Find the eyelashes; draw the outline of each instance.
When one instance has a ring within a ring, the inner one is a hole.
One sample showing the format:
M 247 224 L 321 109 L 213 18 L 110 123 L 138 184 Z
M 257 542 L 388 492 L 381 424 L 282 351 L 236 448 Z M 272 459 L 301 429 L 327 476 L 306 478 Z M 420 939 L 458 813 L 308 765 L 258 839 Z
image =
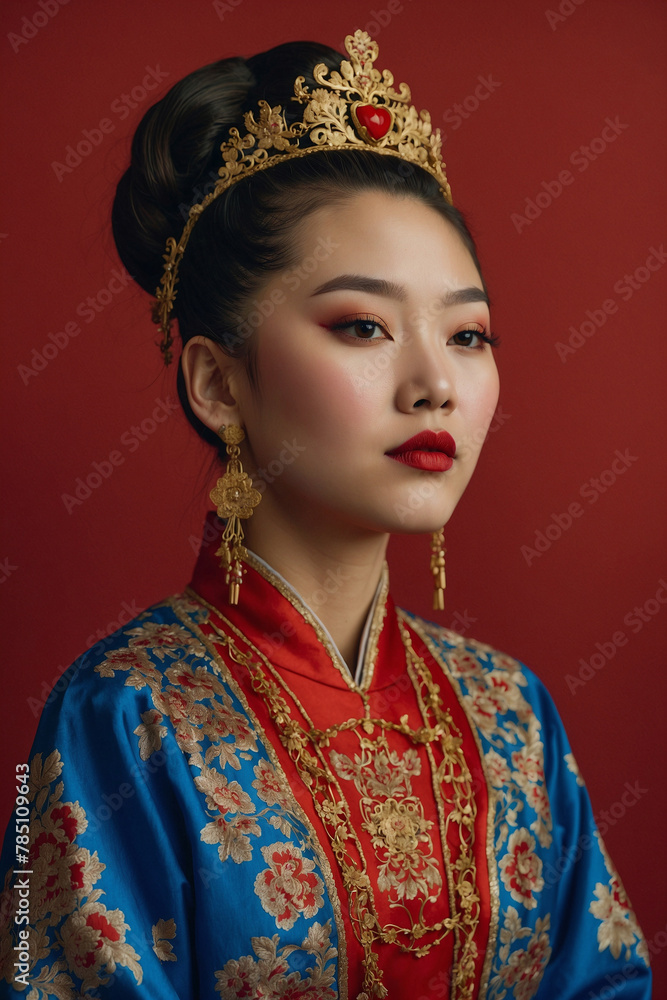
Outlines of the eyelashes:
M 357 315 L 359 316 L 346 317 L 328 328 L 334 332 L 341 332 L 351 339 L 360 342 L 378 341 L 388 339 L 390 335 L 382 322 L 372 315 Z M 358 337 L 355 337 L 347 331 L 356 329 L 362 335 Z M 374 328 L 381 331 L 381 336 L 377 337 L 371 336 Z
M 452 340 L 458 337 L 462 337 L 468 335 L 476 337 L 482 342 L 496 348 L 500 346 L 500 337 L 484 330 L 480 330 L 474 327 L 462 330 L 453 335 Z M 468 343 L 459 346 L 467 347 L 472 349 L 479 349 L 479 344 L 476 348 Z
M 369 314 L 362 314 L 346 317 L 326 327 L 333 332 L 340 333 L 350 340 L 357 343 L 368 343 L 391 339 L 389 332 L 383 322 L 376 316 Z M 467 342 L 455 344 L 468 350 L 484 350 L 487 344 L 494 349 L 500 345 L 500 338 L 477 325 L 472 325 L 456 332 L 447 343 L 461 337 Z M 477 339 L 478 343 L 470 343 Z M 350 330 L 356 332 L 358 337 Z M 380 335 L 374 335 L 379 331 Z

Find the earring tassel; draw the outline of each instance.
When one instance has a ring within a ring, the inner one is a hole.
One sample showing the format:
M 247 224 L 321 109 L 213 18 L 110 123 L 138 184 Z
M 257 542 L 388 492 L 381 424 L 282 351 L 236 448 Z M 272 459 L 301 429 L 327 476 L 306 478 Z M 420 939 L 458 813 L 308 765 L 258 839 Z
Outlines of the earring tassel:
M 240 460 L 240 452 L 238 446 L 245 436 L 243 430 L 235 425 L 221 426 L 218 433 L 226 445 L 227 455 L 227 468 L 211 492 L 210 497 L 216 505 L 218 517 L 226 520 L 220 546 L 216 553 L 220 558 L 220 564 L 225 573 L 225 582 L 229 588 L 228 598 L 230 606 L 238 604 L 243 572 L 242 562 L 247 556 L 247 551 L 243 543 L 244 534 L 240 520 L 250 518 L 262 495 L 252 485 L 252 480 L 243 470 Z
M 444 528 L 438 531 L 433 533 L 432 541 L 430 566 L 434 581 L 433 610 L 444 610 L 444 593 L 446 586 L 445 565 Z

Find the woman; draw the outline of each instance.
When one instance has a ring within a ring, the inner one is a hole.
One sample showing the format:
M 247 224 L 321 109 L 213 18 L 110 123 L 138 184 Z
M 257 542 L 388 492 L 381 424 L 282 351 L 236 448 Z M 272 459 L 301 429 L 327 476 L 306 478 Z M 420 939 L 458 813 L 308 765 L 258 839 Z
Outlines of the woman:
M 19 774 L 18 842 L 7 843 L 1 964 L 5 981 L 30 996 L 288 997 L 528 997 L 649 996 L 647 946 L 595 828 L 588 799 L 550 697 L 532 674 L 511 658 L 393 607 L 384 559 L 390 532 L 431 532 L 435 606 L 444 606 L 443 529 L 470 478 L 497 402 L 498 386 L 486 291 L 471 237 L 455 208 L 428 115 L 412 108 L 408 89 L 374 68 L 378 47 L 361 31 L 346 39 L 348 57 L 307 43 L 284 45 L 249 60 L 226 60 L 188 76 L 147 113 L 134 138 L 132 165 L 118 185 L 113 227 L 122 261 L 146 290 L 158 289 L 155 313 L 166 363 L 172 361 L 174 314 L 184 343 L 178 375 L 182 403 L 199 434 L 220 448 L 228 464 L 212 494 L 220 518 L 210 517 L 190 589 L 150 609 L 75 664 L 65 694 L 43 716 L 28 774 Z

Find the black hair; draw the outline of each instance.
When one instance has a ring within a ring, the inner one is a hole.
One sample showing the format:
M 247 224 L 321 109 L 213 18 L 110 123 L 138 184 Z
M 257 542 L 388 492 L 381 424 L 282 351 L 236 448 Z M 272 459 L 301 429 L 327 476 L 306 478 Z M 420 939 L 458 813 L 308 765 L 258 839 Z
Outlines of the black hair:
M 401 158 L 364 151 L 323 150 L 311 155 L 290 159 L 235 183 L 204 210 L 194 227 L 180 266 L 174 311 L 183 343 L 200 334 L 214 340 L 229 354 L 247 357 L 252 378 L 252 341 L 246 316 L 249 304 L 275 272 L 292 267 L 298 259 L 296 232 L 301 221 L 315 210 L 328 207 L 366 189 L 416 198 L 437 211 L 455 228 L 481 274 L 474 241 L 460 212 L 445 200 L 434 176 Z M 191 205 L 199 203 L 215 183 L 220 162 L 220 146 L 233 126 L 242 126 L 244 111 L 256 111 L 259 99 L 284 109 L 288 125 L 302 117 L 303 106 L 292 100 L 296 76 L 302 75 L 311 90 L 318 86 L 311 73 L 318 62 L 337 70 L 344 56 L 332 49 L 309 41 L 283 44 L 250 58 L 228 58 L 196 70 L 174 85 L 142 118 L 132 141 L 131 163 L 118 184 L 112 212 L 113 235 L 122 262 L 140 286 L 153 295 L 163 273 L 163 256 L 168 237 L 180 238 Z M 177 389 L 187 417 L 203 438 L 219 448 L 219 439 L 192 413 L 180 368 Z

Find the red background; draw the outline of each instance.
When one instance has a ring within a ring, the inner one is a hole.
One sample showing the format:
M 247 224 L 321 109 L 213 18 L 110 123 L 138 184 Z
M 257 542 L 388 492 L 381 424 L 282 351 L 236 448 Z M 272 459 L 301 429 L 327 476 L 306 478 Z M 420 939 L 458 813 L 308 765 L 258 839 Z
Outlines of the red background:
M 624 299 L 619 287 L 665 239 L 665 9 L 658 1 L 566 0 L 547 9 L 528 0 L 454 2 L 337 0 L 336 4 L 243 0 L 217 5 L 204 0 L 92 4 L 71 0 L 36 30 L 22 20 L 43 10 L 36 0 L 3 3 L 4 90 L 2 134 L 14 147 L 2 166 L 3 460 L 5 491 L 0 593 L 5 614 L 0 824 L 10 817 L 14 766 L 28 756 L 40 703 L 59 674 L 97 635 L 113 630 L 125 603 L 139 609 L 187 583 L 212 474 L 209 455 L 177 413 L 139 442 L 128 429 L 150 418 L 158 400 L 175 399 L 175 372 L 162 370 L 145 294 L 129 284 L 88 323 L 76 307 L 106 288 L 117 263 L 108 222 L 113 186 L 126 163 L 131 132 L 148 105 L 189 70 L 224 56 L 251 53 L 300 36 L 339 46 L 347 32 L 365 26 L 380 43 L 379 64 L 410 84 L 416 106 L 427 106 L 445 134 L 445 156 L 456 202 L 470 217 L 492 295 L 494 328 L 500 335 L 501 413 L 470 489 L 447 530 L 448 608 L 441 620 L 523 659 L 544 679 L 558 703 L 597 812 L 613 810 L 607 841 L 654 952 L 658 982 L 666 989 L 664 838 L 664 637 L 667 607 L 650 603 L 667 571 L 664 543 L 665 266 Z M 404 538 L 391 542 L 392 587 L 398 601 L 429 617 L 428 540 Z M 576 500 L 584 513 L 529 565 L 521 550 Z M 111 476 L 68 513 L 62 498 L 115 450 L 123 457 Z M 574 180 L 519 232 L 511 217 L 568 168 Z M 610 298 L 618 309 L 563 362 L 555 348 Z M 81 163 L 58 178 L 53 166 L 105 117 L 113 125 Z M 637 459 L 593 504 L 579 491 L 609 468 L 617 449 Z M 621 629 L 628 641 L 573 692 L 567 680 Z M 39 351 L 71 321 L 82 329 L 35 374 L 25 375 Z M 607 118 L 621 122 L 620 133 L 581 170 L 583 147 L 602 134 Z M 122 112 L 123 95 L 142 85 L 148 66 L 166 73 L 158 88 Z M 649 601 L 650 614 L 635 635 L 623 618 Z M 479 75 L 494 80 L 493 91 L 475 107 Z M 635 805 L 621 804 L 626 783 L 639 788 Z M 468 110 L 457 126 L 455 103 Z

